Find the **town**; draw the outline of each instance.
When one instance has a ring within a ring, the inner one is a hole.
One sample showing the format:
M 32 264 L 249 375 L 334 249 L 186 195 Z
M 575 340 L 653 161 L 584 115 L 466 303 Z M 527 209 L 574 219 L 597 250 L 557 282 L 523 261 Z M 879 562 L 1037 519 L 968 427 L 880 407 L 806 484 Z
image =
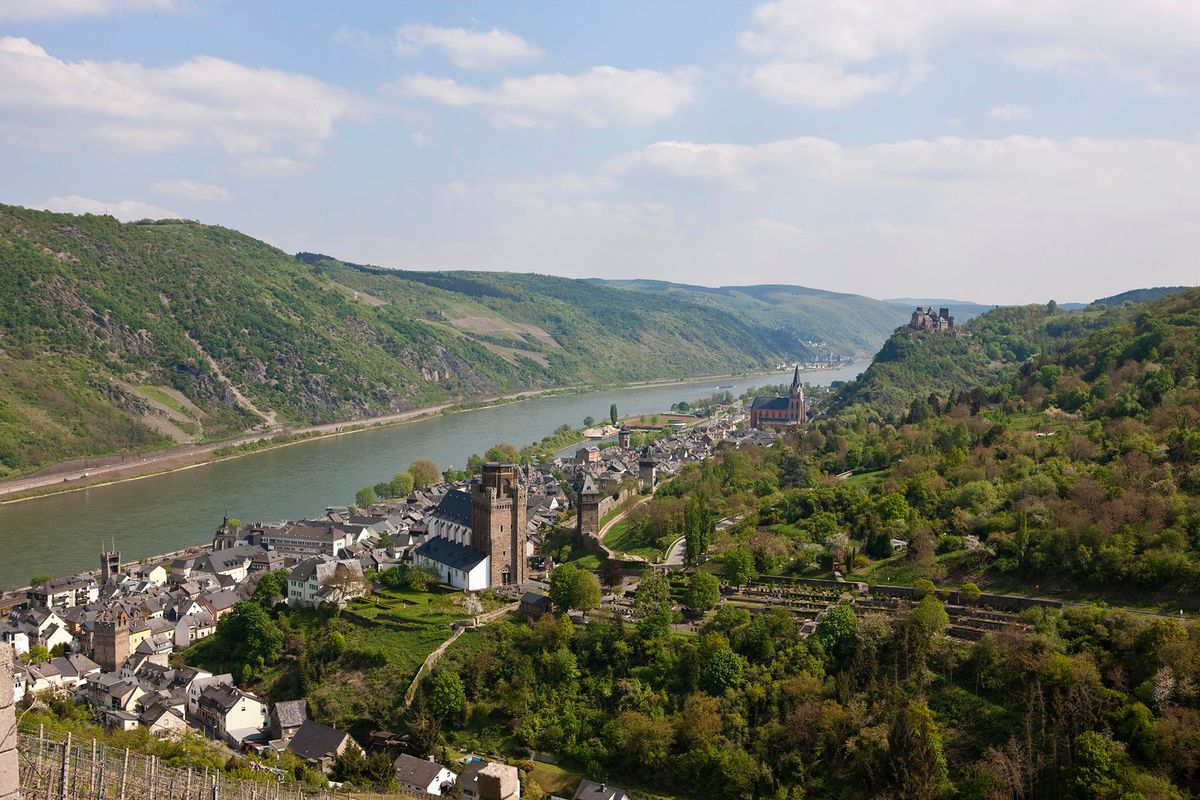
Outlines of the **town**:
M 71 698 L 90 707 L 96 720 L 112 731 L 142 728 L 164 739 L 194 730 L 238 753 L 290 752 L 317 771 L 328 773 L 335 759 L 350 749 L 383 749 L 393 756 L 398 784 L 407 790 L 435 796 L 458 780 L 466 797 L 516 798 L 516 769 L 475 760 L 458 776 L 443 765 L 388 748 L 387 742 L 358 742 L 347 733 L 309 719 L 305 700 L 271 702 L 242 686 L 238 676 L 179 665 L 175 655 L 215 633 L 219 622 L 266 585 L 266 576 L 287 574 L 267 603 L 300 608 L 342 608 L 371 591 L 372 578 L 395 567 L 421 571 L 449 587 L 471 593 L 487 590 L 513 604 L 507 607 L 534 619 L 550 606 L 546 590 L 558 556 L 543 546 L 555 530 L 572 530 L 575 544 L 589 551 L 618 557 L 601 542 L 600 520 L 637 495 L 648 495 L 688 464 L 705 460 L 719 448 L 769 444 L 779 439 L 782 430 L 807 418 L 801 370 L 796 366 L 787 396 L 721 403 L 707 417 L 673 413 L 585 431 L 594 440 L 542 464 L 484 463 L 478 475 L 416 488 L 405 497 L 380 498 L 363 507 L 330 507 L 322 517 L 261 524 L 224 517 L 209 544 L 173 556 L 126 564 L 115 546 L 100 553 L 96 572 L 44 580 L 9 602 L 12 612 L 0 635 L 15 656 L 13 700 L 27 704 L 43 697 Z M 620 790 L 584 780 L 574 797 L 616 800 L 625 796 Z

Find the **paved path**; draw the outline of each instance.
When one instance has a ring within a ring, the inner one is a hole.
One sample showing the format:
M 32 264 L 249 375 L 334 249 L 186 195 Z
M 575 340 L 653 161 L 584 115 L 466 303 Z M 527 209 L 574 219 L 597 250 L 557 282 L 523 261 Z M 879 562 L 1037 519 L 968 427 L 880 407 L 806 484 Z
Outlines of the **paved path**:
M 428 673 L 451 645 L 468 629 L 467 625 L 456 629 L 452 635 L 427 656 L 406 691 L 404 704 L 406 709 L 410 707 L 420 680 L 422 676 Z M 476 616 L 476 627 L 482 625 L 519 608 L 519 600 L 495 610 Z
M 617 560 L 645 562 L 645 558 L 634 554 L 620 553 L 609 548 L 604 542 L 605 537 L 613 526 L 627 515 L 630 511 L 652 499 L 653 495 L 648 495 L 630 505 L 607 522 L 599 531 L 597 537 L 599 545 L 608 558 Z

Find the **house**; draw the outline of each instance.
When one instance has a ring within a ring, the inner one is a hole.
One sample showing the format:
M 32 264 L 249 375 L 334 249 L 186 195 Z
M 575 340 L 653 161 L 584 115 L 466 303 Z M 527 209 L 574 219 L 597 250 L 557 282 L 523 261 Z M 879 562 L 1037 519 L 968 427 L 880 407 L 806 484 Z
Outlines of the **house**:
M 266 726 L 268 721 L 267 706 L 254 695 L 229 685 L 211 685 L 202 690 L 197 705 L 199 722 L 207 734 L 214 738 L 223 739 L 233 747 L 240 747 L 245 740 L 258 736 Z
M 174 739 L 180 737 L 189 730 L 184 718 L 184 713 L 179 707 L 164 703 L 156 703 L 143 711 L 141 718 L 142 724 L 156 737 L 162 739 Z
M 347 526 L 336 523 L 317 521 L 301 521 L 274 528 L 264 528 L 262 535 L 262 547 L 300 556 L 313 556 L 323 554 L 336 558 L 347 547 L 357 541 L 361 526 Z
M 215 632 L 216 628 L 215 619 L 206 611 L 201 611 L 193 614 L 186 614 L 175 623 L 173 635 L 173 644 L 176 649 L 182 649 L 197 641 L 207 637 Z
M 272 739 L 290 741 L 299 729 L 307 719 L 307 701 L 303 699 L 288 701 L 282 701 L 275 703 L 272 709 L 269 729 Z
M 139 580 L 144 581 L 152 586 L 159 587 L 165 585 L 168 575 L 168 571 L 160 564 L 143 564 L 134 568 L 132 575 Z
M 584 779 L 580 784 L 571 800 L 630 800 L 629 795 L 621 789 L 603 782 L 599 783 Z
M 358 749 L 362 753 L 362 748 L 346 733 L 310 720 L 305 720 L 287 745 L 287 749 L 310 765 L 319 768 L 327 774 L 331 768 L 333 760 L 350 748 Z
M 90 574 L 50 580 L 28 590 L 27 595 L 31 605 L 43 608 L 64 608 L 85 605 L 96 602 L 99 596 L 99 587 L 95 579 Z
M 288 579 L 288 602 L 290 606 L 316 607 L 325 602 L 343 604 L 346 600 L 363 596 L 365 585 L 361 562 L 356 559 L 336 559 L 323 555 L 304 560 L 291 570 Z
M 124 678 L 113 672 L 98 672 L 88 676 L 80 689 L 80 694 L 89 702 L 99 710 L 113 710 L 132 711 L 142 696 L 146 693 L 137 680 L 132 678 Z
M 198 605 L 216 621 L 232 611 L 233 607 L 244 599 L 240 591 L 236 589 L 227 590 L 203 594 L 198 599 Z
M 394 762 L 398 782 L 405 791 L 421 793 L 438 796 L 455 783 L 456 776 L 448 769 L 435 761 L 422 759 L 403 753 Z
M 547 613 L 550 609 L 551 604 L 550 599 L 547 595 L 540 594 L 536 592 L 527 591 L 522 594 L 519 607 L 519 613 L 523 615 L 529 623 L 537 622 L 543 614 Z
M 455 588 L 471 591 L 487 588 L 490 570 L 490 559 L 488 554 L 445 538 L 437 537 L 428 539 L 413 552 L 417 566 L 433 569 L 437 572 L 441 581 Z
M 200 717 L 199 701 L 204 689 L 213 686 L 233 686 L 233 679 L 230 673 L 215 675 L 202 670 L 195 670 L 195 675 L 184 675 L 182 684 L 187 697 L 187 702 L 186 717 L 199 723 Z M 181 673 L 186 673 L 195 668 L 185 668 Z

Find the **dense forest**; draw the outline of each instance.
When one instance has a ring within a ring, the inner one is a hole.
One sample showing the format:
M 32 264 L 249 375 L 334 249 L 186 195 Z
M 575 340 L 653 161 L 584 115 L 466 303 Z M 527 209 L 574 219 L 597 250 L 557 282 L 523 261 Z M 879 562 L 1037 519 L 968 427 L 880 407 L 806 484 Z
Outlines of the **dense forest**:
M 870 352 L 892 331 L 898 316 L 884 303 L 848 295 L 830 295 L 817 310 L 792 312 L 787 321 L 747 319 L 682 298 L 535 274 L 406 272 L 352 265 L 309 253 L 294 257 L 233 230 L 181 220 L 123 224 L 108 216 L 56 214 L 0 205 L 0 478 L 62 460 L 222 438 L 259 426 L 310 423 L 385 414 L 434 403 L 539 388 L 741 372 L 814 355 L 812 321 L 842 305 L 883 309 L 855 326 L 853 336 L 826 335 L 824 348 L 843 355 Z

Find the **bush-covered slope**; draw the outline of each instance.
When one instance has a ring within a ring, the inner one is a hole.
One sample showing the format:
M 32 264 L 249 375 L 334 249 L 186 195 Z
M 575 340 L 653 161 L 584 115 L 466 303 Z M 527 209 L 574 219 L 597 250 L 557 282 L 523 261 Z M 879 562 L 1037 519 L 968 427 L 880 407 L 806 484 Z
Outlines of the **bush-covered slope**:
M 123 224 L 107 216 L 71 216 L 0 205 L 0 476 L 22 473 L 65 459 L 224 437 L 261 425 L 317 422 L 387 413 L 445 400 L 568 384 L 626 381 L 718 373 L 768 367 L 809 352 L 793 330 L 678 297 L 538 275 L 406 272 L 361 267 L 310 254 L 292 256 L 233 230 L 180 220 Z
M 596 281 L 598 285 L 615 286 L 717 309 L 735 317 L 776 332 L 788 340 L 807 343 L 802 355 L 815 358 L 832 354 L 866 357 L 874 353 L 880 344 L 911 312 L 888 303 L 857 295 L 845 294 L 789 285 L 728 286 L 714 288 L 650 280 Z
M 873 413 L 890 418 L 907 411 L 915 400 L 923 400 L 933 392 L 944 396 L 953 391 L 963 391 L 1001 379 L 1035 354 L 1054 352 L 1083 335 L 1118 318 L 1124 311 L 1093 308 L 1083 311 L 1065 312 L 1053 305 L 1031 305 L 1020 307 L 1000 307 L 972 319 L 952 332 L 918 332 L 903 326 L 888 340 L 868 368 L 856 380 L 844 386 L 837 399 L 837 406 L 843 407 L 860 404 Z

